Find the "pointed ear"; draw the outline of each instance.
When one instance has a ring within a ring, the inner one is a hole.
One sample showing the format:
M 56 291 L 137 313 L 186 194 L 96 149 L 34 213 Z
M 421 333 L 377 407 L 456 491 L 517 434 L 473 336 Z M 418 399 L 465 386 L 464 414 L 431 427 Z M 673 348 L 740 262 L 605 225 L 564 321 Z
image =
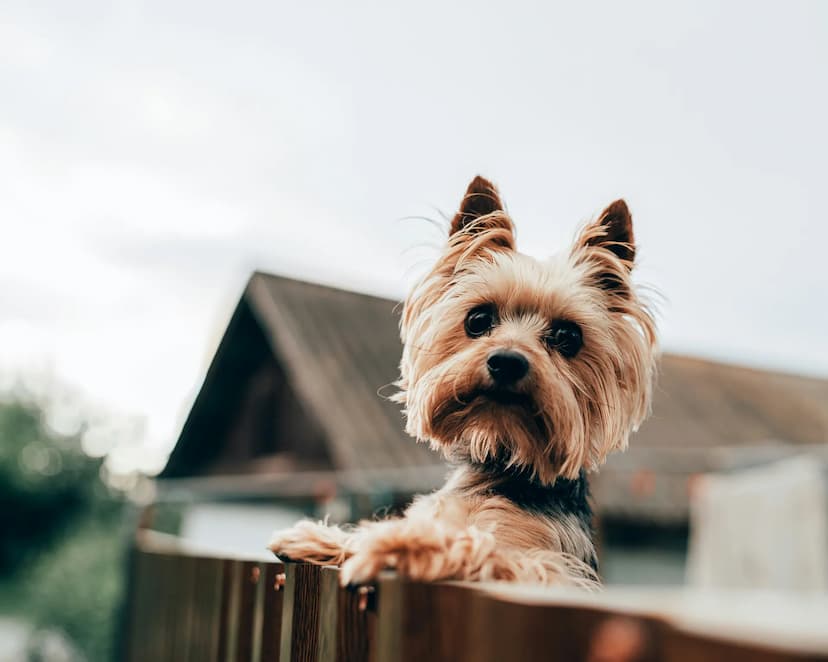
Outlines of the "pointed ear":
M 614 254 L 625 263 L 628 269 L 632 269 L 635 256 L 635 247 L 631 215 L 628 207 L 624 199 L 619 199 L 609 205 L 601 214 L 595 223 L 587 227 L 582 237 L 585 246 L 598 247 L 608 250 Z
M 490 181 L 478 175 L 470 183 L 458 211 L 451 221 L 450 236 L 461 230 L 480 217 L 499 211 L 503 211 L 504 207 L 496 188 Z

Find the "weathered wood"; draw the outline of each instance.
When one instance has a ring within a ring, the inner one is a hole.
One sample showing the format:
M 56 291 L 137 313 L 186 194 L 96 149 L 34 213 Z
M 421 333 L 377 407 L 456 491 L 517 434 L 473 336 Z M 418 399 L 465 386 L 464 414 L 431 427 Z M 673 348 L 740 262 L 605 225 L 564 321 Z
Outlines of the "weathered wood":
M 309 564 L 286 563 L 280 647 L 280 661 L 285 662 L 317 662 L 319 637 L 319 615 L 320 567 Z
M 223 565 L 221 559 L 215 558 L 194 558 L 193 562 L 195 567 L 192 591 L 193 611 L 192 640 L 190 644 L 190 659 L 202 662 L 218 662 L 221 598 L 223 571 Z
M 384 572 L 374 595 L 340 588 L 338 569 L 299 564 L 214 558 L 171 545 L 141 545 L 140 540 L 131 559 L 124 659 L 129 662 L 164 661 L 235 662 L 386 662 L 499 661 L 503 660 L 587 662 L 793 662 L 828 661 L 828 636 L 819 624 L 828 613 L 828 600 L 773 602 L 776 611 L 756 610 L 753 620 L 733 612 L 750 604 L 723 593 L 710 603 L 693 604 L 690 594 L 675 593 L 667 599 L 659 594 L 608 592 L 596 595 L 528 587 L 458 583 L 411 583 Z M 284 570 L 286 578 L 283 589 L 279 578 Z M 725 630 L 722 620 L 733 626 Z
M 631 662 L 650 662 L 656 660 L 662 628 L 658 622 L 642 617 L 620 617 L 609 612 L 587 607 L 515 603 L 484 594 L 476 594 L 474 598 L 473 618 L 464 659 L 494 662 L 505 659 L 528 661 L 592 662 L 605 659 L 604 649 L 613 647 L 602 643 L 596 636 L 607 631 L 607 624 L 616 618 L 618 627 L 629 633 L 630 651 L 622 659 Z
M 160 564 L 159 585 L 154 589 L 155 595 L 156 609 L 155 613 L 157 617 L 156 632 L 158 641 L 150 655 L 155 656 L 147 659 L 157 659 L 161 661 L 171 661 L 176 660 L 176 645 L 184 635 L 178 631 L 184 618 L 181 609 L 181 574 L 183 567 L 187 560 L 176 555 L 170 554 L 153 553 L 147 555 Z
M 828 655 L 819 655 L 774 648 L 744 641 L 736 642 L 725 641 L 710 637 L 678 631 L 672 631 L 665 640 L 660 660 L 667 662 L 815 662 L 828 660 Z
M 128 662 L 138 662 L 146 658 L 146 637 L 149 630 L 151 613 L 149 602 L 150 589 L 148 580 L 151 572 L 149 556 L 137 547 L 131 553 L 130 570 L 132 576 L 128 583 L 128 590 L 129 630 L 126 636 L 128 655 Z
M 146 633 L 148 649 L 146 653 L 149 659 L 163 660 L 172 659 L 169 655 L 169 642 L 175 635 L 173 624 L 169 622 L 168 618 L 174 610 L 172 602 L 175 592 L 171 585 L 179 560 L 173 556 L 157 553 L 152 553 L 147 555 L 151 576 L 146 578 L 149 592 L 148 598 L 151 605 L 151 617 L 150 630 Z
M 279 562 L 264 563 L 264 571 L 262 616 L 260 658 L 261 662 L 277 662 L 280 658 L 281 633 L 284 593 L 284 565 Z
M 377 662 L 390 662 L 394 660 L 418 662 L 426 660 L 438 662 L 445 660 L 464 660 L 469 625 L 470 605 L 474 597 L 472 589 L 456 584 L 426 584 L 401 581 L 389 575 L 380 578 L 378 602 Z
M 237 592 L 236 643 L 233 658 L 234 662 L 251 662 L 258 653 L 255 649 L 254 634 L 254 611 L 259 583 L 261 579 L 261 563 L 253 561 L 242 561 L 239 565 L 239 580 Z
M 194 635 L 193 628 L 194 619 L 193 590 L 195 579 L 195 566 L 191 558 L 183 555 L 178 557 L 174 565 L 174 571 L 171 579 L 174 597 L 169 601 L 176 614 L 171 654 L 168 659 L 183 662 L 188 662 L 192 659 L 191 652 L 192 648 L 191 644 Z
M 337 612 L 338 616 L 337 631 L 337 662 L 367 662 L 372 659 L 372 653 L 376 636 L 377 615 L 376 606 L 376 596 L 374 587 L 363 587 L 357 590 L 344 589 L 340 586 L 337 593 Z
M 339 585 L 338 578 L 338 572 L 333 568 L 323 566 L 320 577 L 320 602 L 318 662 L 336 662 L 337 657 L 338 598 Z
M 388 662 L 399 660 L 400 656 L 402 594 L 401 581 L 392 573 L 384 572 L 379 576 L 377 586 L 377 617 L 376 638 L 373 654 L 374 662 Z
M 321 570 L 320 587 L 319 653 L 318 662 L 367 662 L 371 659 L 375 638 L 377 618 L 376 604 L 373 587 L 364 587 L 356 590 L 341 588 L 339 581 L 339 569 L 334 567 L 325 567 Z
M 240 567 L 239 563 L 230 559 L 222 559 L 222 587 L 219 611 L 219 621 L 217 643 L 218 660 L 225 662 L 232 662 L 232 653 L 235 649 L 235 629 L 237 625 L 237 602 L 238 586 L 240 575 Z

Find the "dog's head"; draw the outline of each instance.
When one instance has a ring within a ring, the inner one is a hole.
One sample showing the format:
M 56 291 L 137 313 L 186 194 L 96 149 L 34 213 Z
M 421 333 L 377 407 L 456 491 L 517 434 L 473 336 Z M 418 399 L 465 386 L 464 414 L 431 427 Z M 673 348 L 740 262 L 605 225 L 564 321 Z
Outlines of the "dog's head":
M 404 347 L 397 400 L 405 405 L 408 432 L 452 457 L 483 463 L 496 460 L 529 471 L 546 484 L 561 476 L 570 478 L 601 463 L 609 452 L 626 446 L 629 435 L 648 413 L 656 349 L 655 326 L 652 315 L 630 280 L 636 252 L 630 214 L 624 200 L 615 201 L 580 232 L 571 249 L 542 262 L 516 252 L 514 227 L 493 184 L 478 176 L 472 181 L 451 224 L 448 244 L 434 268 L 410 293 L 404 305 L 400 329 Z

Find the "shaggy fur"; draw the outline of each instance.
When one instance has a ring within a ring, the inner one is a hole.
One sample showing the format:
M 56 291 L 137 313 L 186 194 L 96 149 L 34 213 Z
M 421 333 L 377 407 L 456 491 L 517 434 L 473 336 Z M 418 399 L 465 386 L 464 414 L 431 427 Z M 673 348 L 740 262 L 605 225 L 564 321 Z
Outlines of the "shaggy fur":
M 514 227 L 493 185 L 481 177 L 474 178 L 452 223 L 447 246 L 437 263 L 405 300 L 400 331 L 404 346 L 396 400 L 405 406 L 407 432 L 443 454 L 456 466 L 446 485 L 433 494 L 418 497 L 400 518 L 361 523 L 350 530 L 307 521 L 275 534 L 269 547 L 280 556 L 323 564 L 341 564 L 344 584 L 368 582 L 387 566 L 412 579 L 431 580 L 447 578 L 589 584 L 595 581 L 595 560 L 585 472 L 597 468 L 611 451 L 626 448 L 629 434 L 644 420 L 649 408 L 656 350 L 655 324 L 651 312 L 631 282 L 635 248 L 630 214 L 624 201 L 613 202 L 596 220 L 582 229 L 570 250 L 541 263 L 516 251 Z M 489 362 L 494 354 L 505 351 L 521 355 L 529 366 L 525 376 L 504 386 L 496 381 Z M 577 329 L 579 341 L 574 353 L 556 342 L 555 330 L 561 323 Z M 487 310 L 492 325 L 479 334 L 469 332 L 469 314 L 481 309 Z

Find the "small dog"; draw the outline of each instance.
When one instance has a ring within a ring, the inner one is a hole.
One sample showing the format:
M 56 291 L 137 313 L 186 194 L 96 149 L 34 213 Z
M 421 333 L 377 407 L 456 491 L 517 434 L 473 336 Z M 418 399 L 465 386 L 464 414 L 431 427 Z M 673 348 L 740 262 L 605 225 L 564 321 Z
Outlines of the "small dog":
M 451 224 L 448 244 L 435 266 L 406 298 L 401 319 L 401 337 L 404 345 L 396 400 L 405 406 L 407 433 L 441 451 L 455 467 L 442 489 L 416 498 L 400 518 L 364 522 L 347 529 L 306 520 L 274 535 L 269 547 L 281 557 L 321 564 L 340 565 L 343 585 L 368 582 L 386 567 L 414 580 L 460 579 L 591 585 L 598 581 L 586 473 L 601 464 L 610 451 L 626 448 L 628 437 L 648 414 L 657 351 L 654 317 L 630 279 L 636 253 L 630 213 L 624 200 L 614 202 L 580 233 L 570 250 L 543 263 L 515 251 L 515 229 L 493 184 L 479 176 L 472 181 Z

